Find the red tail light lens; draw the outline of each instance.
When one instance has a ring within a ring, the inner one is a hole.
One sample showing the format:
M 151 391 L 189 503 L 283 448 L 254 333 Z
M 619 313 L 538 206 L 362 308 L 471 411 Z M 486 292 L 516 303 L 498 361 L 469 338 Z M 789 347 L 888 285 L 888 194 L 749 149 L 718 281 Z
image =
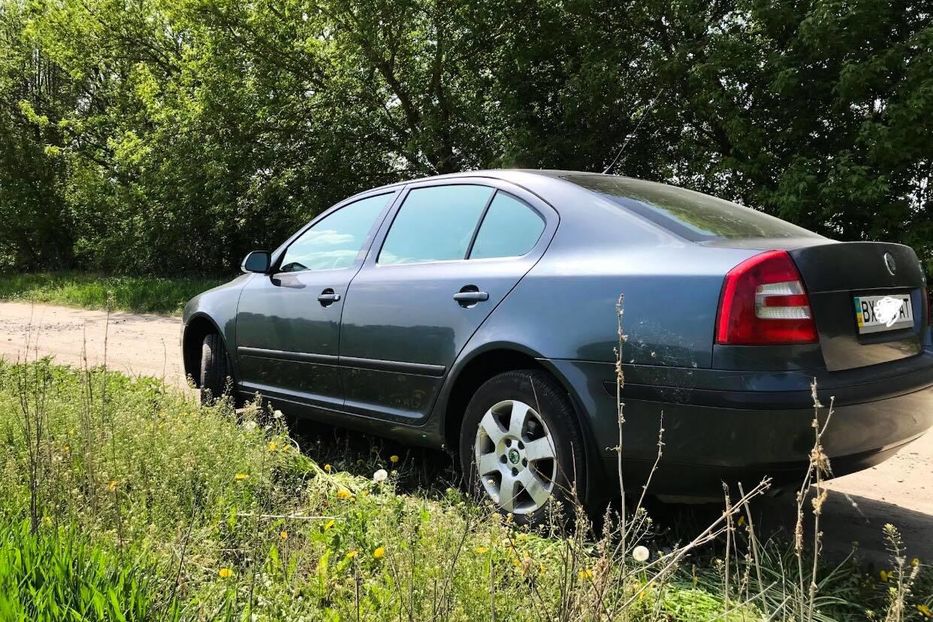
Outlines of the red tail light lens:
M 818 341 L 816 326 L 813 320 L 808 296 L 797 268 L 786 251 L 773 250 L 752 257 L 735 267 L 726 276 L 721 296 L 715 341 L 720 344 L 739 345 L 767 345 L 813 343 Z

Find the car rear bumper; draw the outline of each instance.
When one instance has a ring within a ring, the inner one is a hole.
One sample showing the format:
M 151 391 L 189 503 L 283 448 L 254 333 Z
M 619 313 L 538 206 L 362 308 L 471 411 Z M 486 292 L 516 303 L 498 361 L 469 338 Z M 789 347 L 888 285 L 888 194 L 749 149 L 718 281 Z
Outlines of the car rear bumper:
M 627 489 L 645 482 L 658 454 L 658 438 L 663 419 L 663 453 L 650 485 L 653 494 L 702 498 L 721 494 L 721 481 L 741 481 L 752 485 L 765 476 L 772 477 L 775 485 L 797 483 L 806 471 L 810 451 L 814 444 L 814 402 L 806 378 L 795 372 L 756 372 L 743 375 L 744 391 L 707 370 L 684 370 L 681 386 L 632 383 L 624 391 L 623 462 Z M 849 375 L 850 384 L 843 384 L 837 374 L 828 374 L 824 383 L 831 389 L 819 389 L 819 422 L 825 423 L 831 402 L 834 408 L 822 443 L 836 477 L 880 463 L 933 426 L 933 353 L 927 351 L 907 363 L 883 365 L 859 378 Z M 591 438 L 590 467 L 603 471 L 598 479 L 616 482 L 618 433 L 612 364 L 571 361 L 549 361 L 571 386 Z M 640 379 L 638 371 L 627 375 Z M 714 384 L 726 385 L 725 389 L 714 388 Z

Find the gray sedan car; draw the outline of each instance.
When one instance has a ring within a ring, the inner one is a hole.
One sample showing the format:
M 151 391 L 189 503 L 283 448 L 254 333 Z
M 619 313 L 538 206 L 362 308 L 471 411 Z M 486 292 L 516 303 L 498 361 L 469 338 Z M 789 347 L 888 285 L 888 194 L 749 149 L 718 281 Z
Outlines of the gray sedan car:
M 916 254 L 904 245 L 870 242 L 840 243 L 749 208 L 688 190 L 623 177 L 564 171 L 496 170 L 443 176 L 382 187 L 351 197 L 319 215 L 272 252 L 254 251 L 243 261 L 241 277 L 192 299 L 184 309 L 184 367 L 209 400 L 231 385 L 238 400 L 258 393 L 286 412 L 455 453 L 476 490 L 522 521 L 538 522 L 550 501 L 575 492 L 592 506 L 617 490 L 618 413 L 616 391 L 617 298 L 624 293 L 624 471 L 627 486 L 645 482 L 653 462 L 663 413 L 665 452 L 651 483 L 654 495 L 700 499 L 718 493 L 721 481 L 752 481 L 769 474 L 779 483 L 800 481 L 813 440 L 811 382 L 815 377 L 823 404 L 835 397 L 835 414 L 822 442 L 837 475 L 872 466 L 925 432 L 933 420 L 933 349 L 925 278 Z

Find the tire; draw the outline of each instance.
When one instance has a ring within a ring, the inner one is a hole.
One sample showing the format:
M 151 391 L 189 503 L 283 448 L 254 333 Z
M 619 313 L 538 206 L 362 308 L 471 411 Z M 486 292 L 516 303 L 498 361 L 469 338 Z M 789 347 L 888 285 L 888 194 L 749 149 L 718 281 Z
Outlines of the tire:
M 511 513 L 516 522 L 528 525 L 539 525 L 546 521 L 549 506 L 556 500 L 566 504 L 574 499 L 575 491 L 582 491 L 585 475 L 584 447 L 573 408 L 568 395 L 551 375 L 538 370 L 518 370 L 497 375 L 481 385 L 468 404 L 461 427 L 460 442 L 460 461 L 470 489 L 480 498 L 489 499 L 502 513 Z
M 202 343 L 200 367 L 200 399 L 202 404 L 209 405 L 215 402 L 224 395 L 227 388 L 228 368 L 228 360 L 225 346 L 220 336 L 216 333 L 207 334 Z

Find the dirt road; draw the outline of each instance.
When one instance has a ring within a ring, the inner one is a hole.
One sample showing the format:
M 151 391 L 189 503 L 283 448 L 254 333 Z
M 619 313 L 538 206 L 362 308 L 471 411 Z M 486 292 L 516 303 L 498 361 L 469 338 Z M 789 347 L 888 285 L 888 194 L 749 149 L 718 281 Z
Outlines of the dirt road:
M 179 353 L 180 319 L 153 315 L 102 312 L 24 303 L 0 303 L 0 355 L 10 360 L 32 359 L 38 356 L 52 355 L 60 362 L 79 366 L 86 356 L 91 365 L 103 363 L 106 343 L 106 363 L 111 368 L 128 374 L 156 376 L 175 386 L 186 386 Z M 864 558 L 880 561 L 886 558 L 881 533 L 882 526 L 890 521 L 901 529 L 908 547 L 908 555 L 933 560 L 933 433 L 929 433 L 904 449 L 892 459 L 874 468 L 833 481 L 830 486 L 833 491 L 824 509 L 822 529 L 827 536 L 827 551 L 844 553 L 852 541 L 859 541 Z M 793 525 L 793 496 L 784 495 L 761 503 L 762 513 L 779 524 Z
M 82 366 L 85 356 L 90 366 L 106 363 L 109 368 L 131 375 L 146 375 L 161 378 L 176 386 L 186 386 L 180 353 L 181 319 L 172 317 L 86 310 L 38 304 L 0 302 L 0 355 L 9 360 L 33 360 L 38 356 L 52 355 L 59 363 Z

